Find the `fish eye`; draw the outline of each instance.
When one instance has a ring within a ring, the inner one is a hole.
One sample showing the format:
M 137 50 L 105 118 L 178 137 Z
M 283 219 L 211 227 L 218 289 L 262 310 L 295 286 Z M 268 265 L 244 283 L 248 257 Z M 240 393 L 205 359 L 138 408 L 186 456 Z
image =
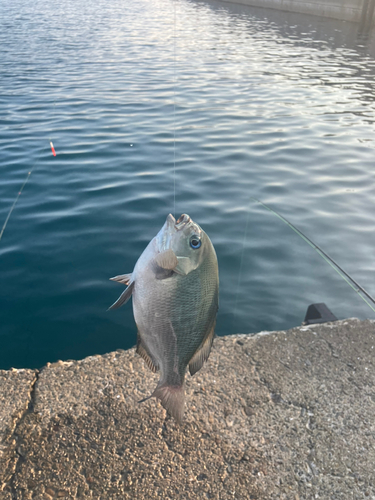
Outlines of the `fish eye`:
M 201 244 L 201 240 L 197 235 L 193 235 L 190 239 L 190 245 L 193 249 L 197 249 L 200 248 Z

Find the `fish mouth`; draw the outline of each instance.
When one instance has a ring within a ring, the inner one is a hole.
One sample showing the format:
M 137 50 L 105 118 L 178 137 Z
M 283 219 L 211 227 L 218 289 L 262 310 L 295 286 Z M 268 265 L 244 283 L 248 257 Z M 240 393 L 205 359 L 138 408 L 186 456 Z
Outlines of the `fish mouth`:
M 186 214 L 182 214 L 178 220 L 176 221 L 175 226 L 176 230 L 178 231 L 182 230 L 185 226 L 187 224 L 191 222 L 191 220 L 190 216 Z
M 176 220 L 172 214 L 167 215 L 166 223 L 167 227 L 171 229 L 173 228 L 177 230 L 178 231 L 182 230 L 185 226 L 187 224 L 191 222 L 193 222 L 192 221 L 189 215 L 185 214 L 183 214 L 179 217 L 177 221 Z
M 173 236 L 178 232 L 183 230 L 187 225 L 192 223 L 190 216 L 186 214 L 182 214 L 178 220 L 176 221 L 172 214 L 169 214 L 164 225 L 156 237 L 157 247 L 159 254 L 171 248 Z

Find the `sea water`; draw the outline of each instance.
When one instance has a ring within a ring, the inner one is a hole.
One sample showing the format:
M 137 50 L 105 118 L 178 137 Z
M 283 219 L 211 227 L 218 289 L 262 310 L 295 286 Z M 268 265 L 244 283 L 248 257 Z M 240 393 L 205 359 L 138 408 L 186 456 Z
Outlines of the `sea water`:
M 361 33 L 358 24 L 230 4 L 187 0 L 64 0 L 58 2 L 16 0 L 0 3 L 0 222 L 2 226 L 28 173 L 32 172 L 13 211 L 0 243 L 0 367 L 40 367 L 48 361 L 81 357 L 135 345 L 136 331 L 130 303 L 115 312 L 105 312 L 124 288 L 108 280 L 111 276 L 131 272 L 140 254 L 174 208 L 174 183 L 177 217 L 187 212 L 209 235 L 217 251 L 220 271 L 220 306 L 217 324 L 218 335 L 285 329 L 301 324 L 310 303 L 324 302 L 338 318 L 375 316 L 352 289 L 301 239 L 278 219 L 248 198 L 253 195 L 277 210 L 318 244 L 371 293 L 375 294 L 375 162 L 374 151 L 375 87 L 374 33 Z M 50 140 L 58 155 L 52 156 Z

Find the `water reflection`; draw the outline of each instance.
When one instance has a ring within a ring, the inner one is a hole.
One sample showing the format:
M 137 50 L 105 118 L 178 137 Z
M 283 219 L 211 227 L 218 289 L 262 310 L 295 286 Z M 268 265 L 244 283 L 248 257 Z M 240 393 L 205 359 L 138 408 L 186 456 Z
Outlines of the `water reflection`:
M 290 60 L 290 66 L 296 66 L 296 74 L 302 73 L 297 79 L 303 78 L 305 71 L 308 85 L 319 82 L 323 85 L 358 84 L 356 89 L 364 92 L 364 98 L 373 100 L 375 81 L 368 77 L 375 74 L 375 27 L 370 21 L 358 23 L 295 13 L 234 4 L 224 2 L 210 1 L 198 2 L 197 4 L 208 8 L 219 14 L 228 14 L 234 33 L 244 38 L 243 30 L 248 30 L 251 38 L 258 34 L 267 36 L 268 40 L 273 40 Z M 311 65 L 305 65 L 298 60 L 308 53 Z M 270 62 L 277 62 L 277 54 L 269 53 Z M 293 73 L 293 68 L 284 68 L 284 75 L 288 74 L 288 70 Z M 294 47 L 298 50 L 287 54 L 285 51 Z
M 207 6 L 217 13 L 224 12 L 251 24 L 251 18 L 260 22 L 265 26 L 274 28 L 280 36 L 306 44 L 310 42 L 314 44 L 325 43 L 332 49 L 343 47 L 361 52 L 365 51 L 370 55 L 375 56 L 375 27 L 370 15 L 364 15 L 359 23 L 343 21 L 316 16 L 256 7 L 252 7 L 228 2 L 221 2 L 213 0 L 202 2 L 198 0 L 193 3 Z M 364 0 L 371 4 L 373 10 L 374 0 Z M 364 8 L 363 12 L 370 12 Z

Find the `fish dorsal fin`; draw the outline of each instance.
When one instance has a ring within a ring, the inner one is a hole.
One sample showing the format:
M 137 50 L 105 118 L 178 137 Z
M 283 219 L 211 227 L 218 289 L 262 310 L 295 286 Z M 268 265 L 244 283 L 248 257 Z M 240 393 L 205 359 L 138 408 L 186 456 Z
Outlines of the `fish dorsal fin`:
M 147 348 L 144 343 L 143 343 L 140 335 L 138 331 L 137 336 L 137 344 L 136 351 L 144 360 L 152 372 L 156 373 L 159 369 L 158 363 L 153 359 Z
M 192 358 L 189 363 L 189 370 L 191 375 L 193 375 L 201 369 L 204 363 L 208 358 L 210 353 L 214 337 L 215 322 L 203 342 Z
M 116 309 L 120 307 L 126 303 L 130 298 L 131 297 L 134 286 L 134 282 L 132 280 L 129 284 L 129 285 L 116 301 L 116 302 L 109 307 L 109 310 Z
M 178 264 L 178 260 L 175 253 L 170 249 L 169 249 L 156 255 L 155 260 L 156 264 L 160 267 L 167 270 L 174 270 Z
M 127 285 L 131 282 L 132 274 L 130 273 L 131 274 L 126 274 L 120 275 L 110 278 L 110 280 L 114 281 Z

